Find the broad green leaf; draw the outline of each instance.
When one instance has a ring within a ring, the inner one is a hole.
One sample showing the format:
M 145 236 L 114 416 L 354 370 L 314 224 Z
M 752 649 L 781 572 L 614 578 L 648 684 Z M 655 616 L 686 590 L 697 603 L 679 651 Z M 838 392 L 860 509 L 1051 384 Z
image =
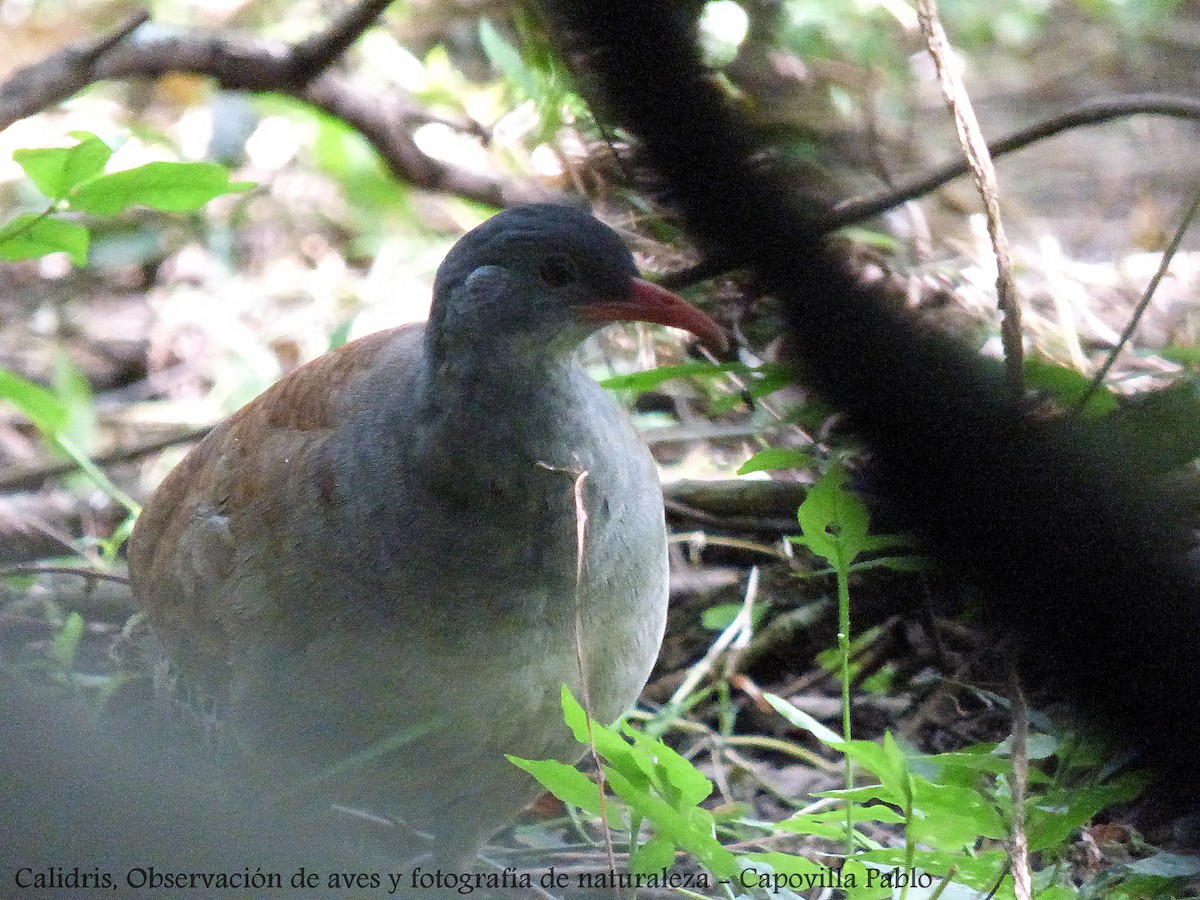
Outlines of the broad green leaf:
M 1024 367 L 1024 379 L 1027 387 L 1047 393 L 1064 406 L 1074 409 L 1089 391 L 1091 379 L 1073 368 L 1053 363 L 1037 356 L 1027 356 Z M 1084 417 L 1090 419 L 1101 417 L 1115 410 L 1118 404 L 1115 396 L 1108 389 L 1101 388 L 1092 395 L 1083 408 Z
M 913 815 L 908 824 L 908 832 L 911 839 L 938 849 L 958 851 L 973 847 L 980 837 L 1003 839 L 1007 834 L 1005 826 L 995 806 L 974 789 L 955 785 L 936 784 L 914 774 L 912 778 L 913 796 Z
M 883 751 L 879 769 L 874 770 L 882 785 L 886 787 L 894 794 L 905 799 L 901 805 L 905 807 L 912 801 L 912 782 L 906 756 L 890 731 L 885 732 L 882 747 Z
M 677 365 L 657 367 L 646 371 L 614 376 L 600 381 L 601 386 L 609 390 L 630 390 L 636 392 L 644 392 L 653 389 L 663 382 L 677 378 L 688 377 L 714 377 L 729 372 L 747 376 L 754 374 L 756 370 L 742 363 L 711 364 L 707 363 L 689 363 Z
M 615 730 L 591 718 L 590 729 L 587 715 L 568 687 L 564 684 L 561 689 L 561 701 L 564 714 L 564 720 L 579 743 L 589 747 L 594 741 L 596 752 L 605 760 L 628 777 L 640 783 L 645 777 L 634 758 L 633 749 Z
M 528 760 L 507 754 L 506 758 L 514 765 L 530 774 L 545 788 L 565 803 L 579 808 L 596 815 L 600 815 L 600 798 L 598 785 L 573 766 L 554 760 Z
M 59 436 L 66 439 L 74 446 L 87 453 L 92 447 L 94 440 L 95 414 L 91 389 L 86 379 L 66 354 L 61 352 L 56 356 L 53 377 L 53 389 L 67 413 L 67 419 Z
M 743 609 L 744 604 L 740 603 L 716 604 L 702 611 L 701 620 L 702 627 L 710 631 L 721 632 L 730 626 Z M 770 607 L 768 602 L 757 602 L 752 606 L 750 616 L 752 626 L 756 628 Z
M 665 801 L 648 793 L 615 770 L 606 768 L 606 776 L 612 789 L 632 811 L 653 824 L 657 835 L 672 842 L 677 847 L 693 854 L 701 863 L 718 877 L 733 878 L 737 871 L 736 860 L 733 854 L 721 846 L 712 833 L 712 817 L 696 807 L 684 814 L 672 807 Z
M 845 837 L 847 814 L 846 810 L 834 810 L 829 812 L 815 813 L 799 813 L 777 823 L 776 828 L 793 833 L 810 835 L 840 842 Z M 893 824 L 901 824 L 905 821 L 903 816 L 896 812 L 891 807 L 881 804 L 877 804 L 870 806 L 854 805 L 850 811 L 851 822 L 871 821 Z
M 75 132 L 80 143 L 68 148 L 45 148 L 16 150 L 12 157 L 45 196 L 57 201 L 63 199 L 72 188 L 102 173 L 112 153 L 111 149 L 95 135 L 85 132 Z
M 821 742 L 835 749 L 841 749 L 845 743 L 843 737 L 825 726 L 811 716 L 805 713 L 783 698 L 768 692 L 764 694 L 765 698 L 775 710 L 781 714 L 789 723 L 810 733 Z
M 86 265 L 89 242 L 89 234 L 86 228 L 74 223 L 36 213 L 22 213 L 0 229 L 0 259 L 12 261 L 37 258 L 56 252 L 66 252 L 74 266 Z
M 854 888 L 846 887 L 845 892 L 845 900 L 884 900 L 897 896 L 892 885 L 886 883 L 886 874 L 897 869 L 880 870 L 867 867 L 856 858 L 851 857 L 844 862 L 841 871 L 843 880 L 848 881 L 850 876 L 854 876 L 855 884 Z
M 481 46 L 489 61 L 515 89 L 522 99 L 539 99 L 541 94 L 538 78 L 531 68 L 526 65 L 517 49 L 506 41 L 489 21 L 485 19 L 480 21 L 478 29 Z
M 248 182 L 230 182 L 227 170 L 217 164 L 153 162 L 138 167 L 102 176 L 78 187 L 67 197 L 70 208 L 97 215 L 114 215 L 138 205 L 169 212 L 184 212 L 196 210 L 217 196 L 246 191 L 253 185 Z
M 1027 803 L 1026 828 L 1030 850 L 1034 852 L 1056 846 L 1066 841 L 1075 830 L 1088 823 L 1097 813 L 1108 807 L 1133 800 L 1142 793 L 1146 785 L 1146 778 L 1135 772 L 1109 783 L 1080 788 L 1056 790 L 1038 797 L 1031 797 Z
M 74 668 L 74 663 L 80 640 L 83 634 L 85 623 L 79 612 L 71 611 L 55 635 L 51 647 L 51 656 L 62 671 L 69 672 Z
M 646 754 L 645 758 L 653 762 L 654 770 L 647 773 L 672 805 L 679 809 L 699 804 L 711 794 L 713 789 L 713 783 L 691 763 L 666 744 L 630 729 L 628 733 L 635 746 Z
M 803 535 L 792 540 L 805 546 L 815 554 L 824 558 L 837 570 L 849 565 L 863 548 L 868 531 L 869 519 L 865 504 L 846 487 L 850 475 L 841 466 L 832 468 L 810 488 L 798 511 L 798 519 Z
M 659 872 L 665 869 L 669 869 L 674 865 L 676 852 L 674 843 L 663 836 L 657 836 L 638 848 L 630 858 L 629 865 L 630 872 L 647 875 Z
M 738 468 L 737 475 L 744 475 L 754 472 L 781 469 L 794 469 L 811 467 L 814 461 L 812 455 L 806 452 L 782 448 L 768 448 L 755 454 Z
M 915 863 L 918 869 L 940 877 L 945 876 L 952 868 L 956 869 L 955 881 L 981 891 L 990 891 L 994 889 L 996 880 L 1002 872 L 1007 870 L 1008 858 L 1005 850 L 987 850 L 974 855 L 940 850 L 919 850 L 915 854 Z M 871 850 L 856 854 L 855 858 L 867 862 L 872 862 L 887 868 L 900 868 L 906 865 L 907 848 L 898 847 Z
M 0 369 L 0 400 L 13 404 L 19 412 L 31 421 L 45 437 L 52 437 L 61 432 L 67 425 L 69 418 L 68 410 L 62 400 L 51 391 L 9 371 Z

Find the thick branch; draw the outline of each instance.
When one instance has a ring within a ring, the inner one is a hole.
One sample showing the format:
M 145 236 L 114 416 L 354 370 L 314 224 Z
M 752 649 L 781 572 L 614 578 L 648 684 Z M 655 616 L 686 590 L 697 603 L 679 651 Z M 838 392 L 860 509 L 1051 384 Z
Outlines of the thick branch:
M 343 48 L 373 21 L 382 0 L 365 3 L 326 34 L 296 46 L 227 34 L 175 31 L 151 26 L 139 28 L 145 16 L 132 19 L 113 35 L 84 46 L 69 47 L 40 62 L 20 70 L 0 87 L 0 129 L 61 101 L 96 81 L 161 77 L 174 72 L 209 77 L 225 90 L 276 92 L 294 96 L 335 117 L 364 135 L 397 178 L 420 188 L 450 193 L 495 207 L 532 202 L 568 202 L 566 198 L 530 180 L 465 169 L 427 156 L 417 145 L 411 133 L 419 125 L 438 120 L 456 129 L 478 133 L 477 125 L 438 118 L 398 87 L 385 94 L 359 87 L 339 72 L 314 70 L 318 62 L 328 63 L 331 49 Z

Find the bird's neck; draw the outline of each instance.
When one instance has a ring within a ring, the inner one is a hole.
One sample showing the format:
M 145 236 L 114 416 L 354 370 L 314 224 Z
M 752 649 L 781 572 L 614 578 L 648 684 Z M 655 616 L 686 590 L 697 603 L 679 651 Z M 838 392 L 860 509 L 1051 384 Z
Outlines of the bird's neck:
M 529 453 L 543 447 L 552 449 L 563 440 L 563 431 L 577 425 L 589 391 L 595 387 L 569 351 L 548 353 L 545 346 L 535 352 L 508 342 L 504 346 L 478 347 L 451 357 L 427 356 L 421 383 L 421 416 L 431 440 L 444 447 L 460 446 L 465 451 Z

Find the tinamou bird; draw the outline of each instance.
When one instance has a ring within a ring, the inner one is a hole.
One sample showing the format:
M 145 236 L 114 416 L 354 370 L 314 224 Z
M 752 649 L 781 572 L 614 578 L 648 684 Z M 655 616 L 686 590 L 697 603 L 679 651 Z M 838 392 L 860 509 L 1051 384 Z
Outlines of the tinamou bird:
M 186 685 L 211 701 L 241 754 L 292 788 L 393 816 L 429 839 L 434 858 L 461 865 L 538 793 L 532 779 L 505 760 L 505 754 L 573 761 L 581 752 L 561 720 L 560 689 L 565 682 L 599 720 L 611 721 L 636 699 L 653 665 L 664 629 L 668 573 L 662 499 L 655 465 L 622 411 L 574 359 L 579 342 L 610 321 L 643 321 L 684 328 L 716 347 L 726 340 L 718 325 L 687 302 L 639 278 L 632 256 L 615 232 L 586 213 L 560 206 L 532 205 L 504 211 L 462 237 L 437 270 L 430 321 L 365 336 L 297 369 L 212 431 L 166 478 L 147 504 L 128 544 L 132 588 Z

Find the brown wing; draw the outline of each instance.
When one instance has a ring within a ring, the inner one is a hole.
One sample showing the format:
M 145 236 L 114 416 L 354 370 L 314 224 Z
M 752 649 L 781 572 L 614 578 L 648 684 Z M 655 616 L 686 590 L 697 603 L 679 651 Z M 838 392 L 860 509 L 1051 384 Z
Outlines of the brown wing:
M 201 672 L 210 673 L 227 663 L 230 638 L 251 618 L 272 615 L 270 609 L 253 609 L 253 591 L 233 590 L 234 562 L 247 553 L 259 553 L 287 542 L 286 523 L 311 515 L 328 515 L 330 510 L 319 508 L 332 492 L 333 478 L 325 448 L 345 419 L 355 391 L 399 340 L 418 350 L 422 327 L 408 326 L 376 333 L 346 345 L 295 370 L 217 427 L 167 476 L 146 505 L 131 536 L 128 552 L 132 591 L 147 612 L 158 635 Z

